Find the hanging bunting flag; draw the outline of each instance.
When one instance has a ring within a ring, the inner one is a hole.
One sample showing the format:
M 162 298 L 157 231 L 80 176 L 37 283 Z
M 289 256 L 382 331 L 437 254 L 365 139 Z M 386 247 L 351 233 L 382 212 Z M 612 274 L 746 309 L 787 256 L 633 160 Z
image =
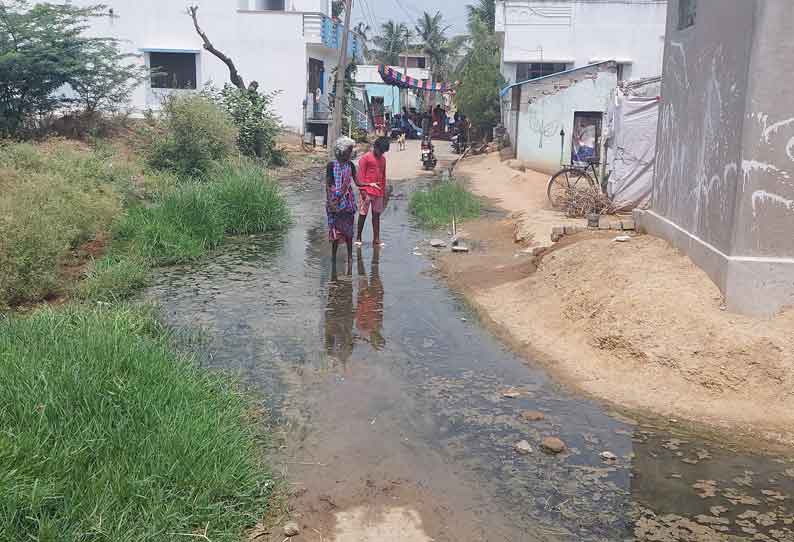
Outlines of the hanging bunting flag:
M 417 79 L 406 75 L 388 66 L 382 64 L 377 67 L 383 81 L 388 84 L 403 88 L 413 89 L 433 92 L 450 93 L 455 93 L 455 88 L 460 82 L 450 83 L 444 82 L 440 83 L 432 82 L 428 80 Z

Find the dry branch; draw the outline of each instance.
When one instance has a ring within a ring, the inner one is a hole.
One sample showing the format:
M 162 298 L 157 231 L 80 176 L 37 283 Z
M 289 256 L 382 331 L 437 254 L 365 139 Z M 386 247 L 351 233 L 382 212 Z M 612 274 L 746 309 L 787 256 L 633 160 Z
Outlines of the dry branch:
M 242 90 L 246 89 L 244 81 L 240 75 L 234 63 L 231 58 L 215 48 L 204 31 L 200 28 L 197 17 L 198 6 L 195 5 L 188 7 L 188 13 L 192 19 L 196 31 L 203 40 L 203 48 L 221 60 L 228 67 L 231 81 L 235 86 Z

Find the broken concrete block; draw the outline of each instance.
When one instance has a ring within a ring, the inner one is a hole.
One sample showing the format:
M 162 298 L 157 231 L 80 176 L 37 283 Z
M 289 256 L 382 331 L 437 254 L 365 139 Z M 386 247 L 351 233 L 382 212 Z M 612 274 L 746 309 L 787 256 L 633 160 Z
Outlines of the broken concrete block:
M 625 220 L 621 222 L 621 229 L 624 231 L 633 231 L 635 228 L 635 224 L 633 220 Z
M 447 243 L 444 241 L 440 239 L 432 239 L 430 242 L 431 247 L 436 248 L 441 248 L 446 247 Z
M 551 237 L 551 241 L 554 242 L 558 242 L 565 235 L 565 231 L 564 227 L 560 226 L 556 227 L 552 227 Z
M 469 247 L 463 244 L 458 244 L 452 247 L 452 251 L 458 253 L 464 253 L 469 252 Z

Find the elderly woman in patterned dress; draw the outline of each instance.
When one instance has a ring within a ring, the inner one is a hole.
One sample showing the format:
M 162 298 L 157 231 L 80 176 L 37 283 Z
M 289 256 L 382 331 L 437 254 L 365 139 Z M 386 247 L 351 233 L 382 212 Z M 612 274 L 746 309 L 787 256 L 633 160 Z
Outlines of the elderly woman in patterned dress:
M 353 188 L 353 184 L 357 184 L 356 169 L 352 161 L 355 144 L 353 140 L 347 137 L 341 137 L 336 141 L 335 150 L 336 159 L 328 163 L 326 171 L 326 208 L 329 240 L 332 244 L 333 269 L 336 269 L 337 250 L 341 240 L 347 245 L 347 273 L 352 274 L 352 246 L 356 213 L 356 199 Z

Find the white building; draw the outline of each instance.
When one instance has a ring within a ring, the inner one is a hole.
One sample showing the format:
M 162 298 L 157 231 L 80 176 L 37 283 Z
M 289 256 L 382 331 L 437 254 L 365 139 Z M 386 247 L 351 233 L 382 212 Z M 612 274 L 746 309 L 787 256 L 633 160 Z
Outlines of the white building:
M 504 77 L 511 84 L 608 60 L 618 61 L 618 80 L 659 76 L 661 72 L 666 20 L 666 0 L 496 0 L 496 31 L 502 45 L 502 64 Z
M 199 6 L 198 21 L 215 47 L 232 58 L 246 84 L 256 80 L 261 91 L 279 91 L 274 102 L 275 109 L 286 127 L 298 131 L 306 123 L 312 131 L 321 132 L 328 127 L 327 96 L 338 59 L 342 28 L 330 18 L 330 0 L 165 0 L 103 0 L 108 16 L 92 19 L 91 35 L 119 38 L 126 51 L 137 55 L 140 62 L 153 69 L 152 76 L 133 93 L 132 105 L 137 112 L 158 108 L 164 94 L 190 91 L 211 82 L 219 87 L 230 80 L 226 64 L 205 50 L 186 9 L 191 4 Z M 357 55 L 360 49 L 356 34 L 350 34 L 349 53 Z M 93 0 L 72 0 L 72 4 L 93 5 Z M 307 105 L 304 119 L 304 100 Z
M 607 100 L 619 82 L 660 76 L 662 70 L 667 0 L 496 0 L 496 32 L 501 44 L 502 72 L 509 85 L 502 91 L 502 120 L 516 155 L 540 171 L 552 172 L 575 158 L 576 138 L 592 132 L 595 156 L 600 159 L 602 118 L 607 109 Z

